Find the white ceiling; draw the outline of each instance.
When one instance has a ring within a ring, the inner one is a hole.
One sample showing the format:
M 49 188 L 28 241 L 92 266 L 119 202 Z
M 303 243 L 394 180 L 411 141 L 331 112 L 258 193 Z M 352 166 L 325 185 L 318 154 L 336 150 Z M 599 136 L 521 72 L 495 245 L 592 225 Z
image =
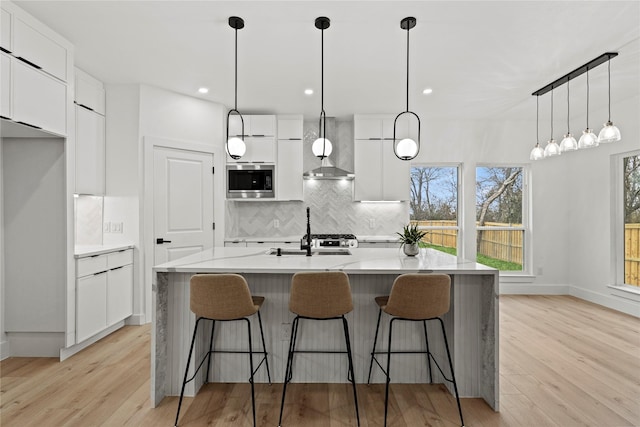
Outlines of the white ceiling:
M 238 32 L 238 109 L 244 113 L 304 113 L 307 118 L 317 117 L 320 111 L 320 31 L 313 26 L 316 16 L 328 16 L 332 26 L 325 31 L 325 82 L 324 105 L 327 116 L 346 117 L 356 113 L 399 113 L 405 108 L 406 68 L 406 32 L 400 29 L 400 20 L 407 16 L 417 17 L 417 26 L 411 30 L 410 89 L 410 108 L 424 119 L 488 119 L 495 118 L 530 119 L 535 116 L 535 100 L 531 93 L 608 50 L 621 53 L 611 61 L 612 99 L 614 103 L 640 92 L 640 1 L 529 1 L 113 1 L 18 1 L 14 2 L 75 44 L 75 64 L 106 83 L 143 83 L 232 106 L 234 102 L 234 30 L 227 25 L 228 16 L 242 16 L 247 26 Z M 607 102 L 606 64 L 590 72 L 591 105 Z M 585 76 L 571 81 L 572 116 L 584 113 Z M 565 118 L 566 86 L 556 90 L 555 102 L 565 102 L 556 108 L 558 120 Z M 201 85 L 211 89 L 207 96 L 196 93 Z M 433 87 L 433 95 L 421 95 L 425 87 Z M 315 95 L 303 95 L 304 88 L 314 88 Z M 540 98 L 541 105 L 550 103 L 548 95 Z

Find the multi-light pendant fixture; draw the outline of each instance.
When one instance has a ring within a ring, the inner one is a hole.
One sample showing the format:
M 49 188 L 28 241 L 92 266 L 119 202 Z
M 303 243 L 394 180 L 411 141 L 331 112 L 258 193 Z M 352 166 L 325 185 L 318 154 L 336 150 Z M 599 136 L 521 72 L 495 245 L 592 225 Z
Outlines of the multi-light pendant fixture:
M 533 160 L 559 155 L 564 152 L 593 147 L 597 146 L 601 143 L 618 142 L 621 138 L 619 129 L 611 123 L 611 90 L 610 67 L 610 60 L 619 54 L 611 51 L 603 54 L 535 92 L 531 95 L 538 97 L 550 91 L 551 93 L 551 137 L 544 149 L 541 148 L 537 138 L 536 143 L 530 154 L 530 159 Z M 589 70 L 596 67 L 604 62 L 608 62 L 608 103 L 609 113 L 607 121 L 597 137 L 589 127 Z M 570 131 L 570 101 L 569 82 L 583 73 L 587 73 L 587 126 L 578 142 L 573 137 Z M 553 138 L 553 90 L 567 82 L 567 133 L 559 146 Z M 536 101 L 536 135 L 537 137 L 538 116 L 538 101 Z
M 234 108 L 230 110 L 227 115 L 226 134 L 226 150 L 228 154 L 232 159 L 237 160 L 241 158 L 246 152 L 246 145 L 244 141 L 245 136 L 244 129 L 244 120 L 237 108 L 237 34 L 238 30 L 244 28 L 244 20 L 239 17 L 233 16 L 228 19 L 229 26 L 235 30 L 235 88 L 234 93 L 235 95 Z M 240 136 L 229 136 L 229 121 L 232 114 L 238 115 L 241 125 L 241 131 Z
M 313 154 L 322 160 L 330 155 L 332 151 L 332 145 L 330 140 L 326 136 L 326 115 L 323 102 L 324 98 L 323 94 L 324 84 L 323 86 L 324 78 L 324 30 L 330 27 L 330 19 L 326 17 L 318 17 L 315 21 L 315 27 L 321 31 L 321 110 L 319 120 L 318 138 L 313 142 L 312 149 Z

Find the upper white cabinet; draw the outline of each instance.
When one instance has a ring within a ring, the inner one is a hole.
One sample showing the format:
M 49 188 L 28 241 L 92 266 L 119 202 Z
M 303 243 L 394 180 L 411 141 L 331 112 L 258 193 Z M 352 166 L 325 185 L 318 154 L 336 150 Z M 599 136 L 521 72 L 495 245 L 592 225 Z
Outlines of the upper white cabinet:
M 75 95 L 74 100 L 76 104 L 96 112 L 97 114 L 105 115 L 105 92 L 103 83 L 93 77 L 80 69 L 76 68 L 75 71 Z
M 276 196 L 277 200 L 303 200 L 303 115 L 297 115 L 295 116 L 278 116 L 277 123 L 277 132 L 278 136 L 277 149 L 276 188 Z
M 12 42 L 13 48 L 12 52 L 17 58 L 62 80 L 67 82 L 67 52 L 66 48 L 62 46 L 30 25 L 19 18 L 14 16 L 12 29 L 13 31 L 13 38 Z
M 12 114 L 11 107 L 12 109 L 11 90 L 11 57 L 3 52 L 0 55 L 1 66 L 0 71 L 0 115 L 4 118 L 11 118 Z
M 3 8 L 1 9 L 0 22 L 0 47 L 3 51 L 10 52 L 12 51 L 11 38 L 12 29 L 11 22 L 11 14 Z
M 240 159 L 236 160 L 227 155 L 227 163 L 275 163 L 276 159 L 276 138 L 275 140 L 276 119 L 276 115 L 243 115 L 246 152 Z M 233 135 L 238 136 L 242 135 L 241 118 L 237 115 L 231 115 L 229 118 L 229 135 Z
M 354 120 L 354 167 L 355 171 L 354 188 L 354 200 L 359 201 L 398 201 L 409 200 L 410 194 L 410 163 L 398 159 L 393 152 L 393 123 L 395 116 L 367 115 L 355 115 Z M 396 137 L 402 137 L 406 132 L 406 127 L 402 131 L 398 128 Z

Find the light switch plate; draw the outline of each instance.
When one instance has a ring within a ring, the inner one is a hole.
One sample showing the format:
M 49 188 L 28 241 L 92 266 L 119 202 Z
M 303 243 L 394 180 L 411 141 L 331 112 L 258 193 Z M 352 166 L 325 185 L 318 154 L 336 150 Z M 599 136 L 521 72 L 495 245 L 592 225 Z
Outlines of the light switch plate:
M 103 232 L 106 233 L 110 233 L 111 231 L 111 223 L 109 222 L 104 222 L 103 227 Z

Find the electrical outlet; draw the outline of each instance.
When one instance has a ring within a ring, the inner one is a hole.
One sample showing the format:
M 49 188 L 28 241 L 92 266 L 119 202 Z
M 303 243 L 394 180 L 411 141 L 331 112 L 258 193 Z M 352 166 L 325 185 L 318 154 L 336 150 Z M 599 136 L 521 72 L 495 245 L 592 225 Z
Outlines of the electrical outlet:
M 103 232 L 106 233 L 110 233 L 111 231 L 111 223 L 109 222 L 104 222 L 103 227 Z
M 375 229 L 375 220 L 376 219 L 373 218 L 369 219 L 369 228 L 373 229 L 374 227 Z
M 122 233 L 123 231 L 123 223 L 121 222 L 113 222 L 111 225 L 112 232 L 115 233 Z
M 281 326 L 281 341 L 288 341 L 290 338 L 290 334 L 291 324 L 289 323 L 282 323 Z
M 273 227 L 275 228 L 279 228 L 280 224 L 279 225 L 279 221 L 278 219 L 274 219 L 273 222 Z

